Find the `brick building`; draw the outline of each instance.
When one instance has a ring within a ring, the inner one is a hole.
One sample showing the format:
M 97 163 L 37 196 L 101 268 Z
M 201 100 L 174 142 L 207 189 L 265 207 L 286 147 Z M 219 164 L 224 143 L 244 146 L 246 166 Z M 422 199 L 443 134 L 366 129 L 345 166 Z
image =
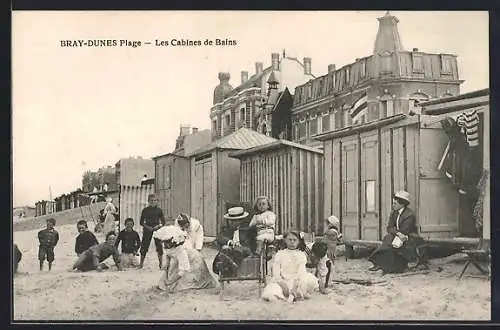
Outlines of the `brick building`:
M 293 99 L 289 91 L 315 77 L 311 72 L 311 58 L 305 57 L 302 62 L 296 58 L 287 56 L 284 50 L 282 56 L 278 53 L 271 54 L 271 66 L 264 69 L 261 62 L 255 63 L 255 74 L 249 77 L 248 71 L 241 71 L 241 84 L 234 89 L 229 82 L 231 74 L 222 72 L 218 75 L 220 82 L 214 91 L 213 106 L 210 112 L 212 140 L 228 135 L 242 127 L 253 129 L 269 136 L 287 138 L 288 133 L 291 129 L 291 115 L 290 110 Z
M 110 166 L 106 166 L 98 169 L 97 171 L 87 171 L 83 174 L 82 179 L 82 190 L 85 192 L 93 192 L 94 187 L 101 188 L 104 184 L 108 184 L 108 190 L 117 190 L 116 170 L 115 167 Z
M 378 18 L 379 26 L 373 53 L 341 68 L 337 69 L 334 64 L 328 65 L 328 73 L 299 86 L 295 89 L 292 113 L 292 136 L 294 141 L 313 146 L 321 146 L 320 142 L 312 140 L 311 136 L 319 133 L 342 128 L 391 116 L 402 113 L 419 112 L 418 103 L 432 99 L 459 94 L 461 81 L 458 75 L 457 56 L 452 54 L 434 54 L 423 52 L 416 48 L 411 51 L 404 50 L 397 26 L 399 20 L 387 12 L 384 17 Z

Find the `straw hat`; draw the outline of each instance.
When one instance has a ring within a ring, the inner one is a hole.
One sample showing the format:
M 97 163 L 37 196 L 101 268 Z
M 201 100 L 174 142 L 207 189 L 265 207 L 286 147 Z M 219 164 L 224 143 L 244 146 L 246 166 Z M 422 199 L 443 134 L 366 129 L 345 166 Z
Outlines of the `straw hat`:
M 406 191 L 402 190 L 397 192 L 396 192 L 394 196 L 401 199 L 405 200 L 409 203 L 410 203 L 411 195 Z
M 166 241 L 171 240 L 175 243 L 179 243 L 185 241 L 185 234 L 179 227 L 172 225 L 168 225 L 170 226 L 165 226 L 159 229 L 153 233 L 153 237 L 162 241 Z
M 249 214 L 248 212 L 244 211 L 244 208 L 242 207 L 231 207 L 233 208 L 229 208 L 227 213 L 224 216 L 225 219 L 232 220 L 240 220 L 246 218 Z
M 327 223 L 332 226 L 334 226 L 338 228 L 340 227 L 340 221 L 336 216 L 332 215 L 331 216 L 327 218 Z

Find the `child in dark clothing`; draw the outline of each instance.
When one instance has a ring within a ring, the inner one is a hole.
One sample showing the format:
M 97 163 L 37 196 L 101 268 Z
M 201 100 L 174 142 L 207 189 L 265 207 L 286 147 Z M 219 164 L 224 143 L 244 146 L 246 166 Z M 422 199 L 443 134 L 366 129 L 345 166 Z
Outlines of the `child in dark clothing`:
M 57 244 L 59 239 L 59 234 L 54 228 L 56 222 L 54 218 L 50 218 L 46 220 L 47 225 L 46 229 L 44 229 L 38 232 L 39 246 L 39 251 L 38 255 L 40 266 L 40 271 L 42 271 L 45 259 L 47 259 L 49 270 L 50 271 L 52 267 L 52 264 L 55 258 L 54 252 L 54 248 Z
M 311 249 L 311 253 L 312 261 L 316 268 L 315 275 L 319 280 L 319 291 L 324 294 L 328 293 L 327 289 L 329 284 L 332 270 L 333 262 L 329 258 L 327 253 L 329 246 L 324 242 L 318 241 L 313 244 Z
M 86 220 L 81 220 L 77 222 L 77 229 L 79 234 L 76 239 L 75 244 L 75 253 L 79 256 L 88 249 L 93 246 L 99 244 L 97 239 L 93 233 L 88 230 L 88 226 Z
M 133 229 L 134 225 L 134 220 L 131 218 L 126 218 L 124 224 L 125 222 L 125 229 L 120 232 L 115 243 L 115 246 L 117 249 L 121 240 L 122 255 L 121 253 L 121 264 L 124 268 L 132 266 L 133 268 L 138 266 L 136 258 L 139 249 L 141 245 L 139 234 Z

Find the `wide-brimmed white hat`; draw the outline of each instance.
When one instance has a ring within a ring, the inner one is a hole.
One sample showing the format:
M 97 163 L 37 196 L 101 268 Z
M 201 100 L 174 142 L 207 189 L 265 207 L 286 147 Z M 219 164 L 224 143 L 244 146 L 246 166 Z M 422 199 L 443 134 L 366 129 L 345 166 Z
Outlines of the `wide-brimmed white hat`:
M 224 216 L 225 219 L 232 220 L 240 220 L 246 218 L 249 214 L 249 213 L 245 211 L 243 207 L 231 207 L 233 208 L 229 208 L 227 213 Z
M 394 196 L 401 199 L 405 200 L 409 203 L 410 203 L 411 195 L 406 191 L 402 190 L 397 192 L 396 192 Z
M 168 225 L 170 226 L 165 226 L 159 229 L 153 233 L 153 237 L 162 241 L 166 241 L 171 240 L 175 243 L 179 243 L 184 242 L 186 238 L 186 234 L 178 227 L 173 225 Z
M 340 221 L 336 216 L 332 215 L 327 218 L 327 223 L 332 226 L 334 226 L 338 228 L 340 227 Z

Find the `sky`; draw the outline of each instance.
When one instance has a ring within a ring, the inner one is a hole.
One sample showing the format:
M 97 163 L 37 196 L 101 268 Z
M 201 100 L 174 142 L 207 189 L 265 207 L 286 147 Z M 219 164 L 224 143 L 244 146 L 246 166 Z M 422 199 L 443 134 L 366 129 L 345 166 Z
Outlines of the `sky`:
M 311 57 L 313 75 L 326 74 L 328 64 L 336 64 L 337 68 L 372 53 L 378 26 L 377 18 L 384 15 L 385 11 L 364 11 L 252 12 L 224 11 L 170 12 L 166 11 L 50 12 L 13 12 L 12 22 L 13 132 L 13 206 L 33 205 L 36 201 L 49 198 L 49 186 L 53 197 L 72 191 L 81 186 L 83 172 L 114 164 L 121 158 L 132 156 L 152 157 L 173 151 L 181 123 L 204 129 L 210 129 L 209 111 L 212 105 L 213 90 L 218 84 L 218 72 L 230 72 L 233 88 L 239 84 L 241 70 L 249 71 L 250 77 L 255 71 L 255 62 L 263 62 L 265 68 L 271 64 L 271 53 L 286 50 L 287 56 L 300 58 Z M 458 54 L 459 76 L 465 80 L 461 87 L 462 93 L 489 87 L 488 12 L 418 12 L 390 11 L 400 20 L 398 27 L 404 49 L 418 48 L 422 52 Z M 157 47 L 152 45 L 139 47 L 61 47 L 61 40 L 121 39 L 135 41 L 171 40 L 175 38 L 196 40 L 225 39 L 236 40 L 237 46 Z

